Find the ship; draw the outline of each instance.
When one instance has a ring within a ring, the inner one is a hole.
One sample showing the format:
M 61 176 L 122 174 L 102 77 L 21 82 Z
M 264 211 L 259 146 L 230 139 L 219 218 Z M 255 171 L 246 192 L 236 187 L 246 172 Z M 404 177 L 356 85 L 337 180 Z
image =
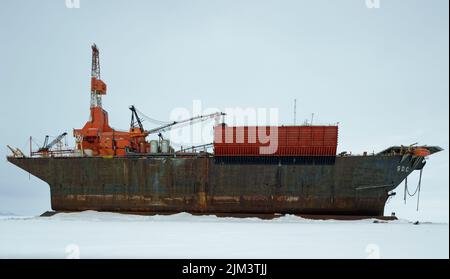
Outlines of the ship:
M 89 210 L 143 214 L 167 214 L 185 212 L 196 214 L 215 214 L 219 216 L 230 216 L 275 215 L 292 214 L 304 216 L 360 216 L 383 217 L 387 200 L 396 194 L 395 190 L 413 171 L 422 171 L 429 156 L 442 150 L 439 146 L 395 145 L 376 153 L 353 154 L 344 152 L 337 154 L 338 134 L 338 125 L 315 125 L 310 124 L 285 126 L 227 126 L 223 120 L 224 114 L 220 112 L 172 122 L 150 130 L 145 130 L 142 123 L 142 115 L 134 106 L 130 106 L 131 122 L 129 131 L 116 130 L 110 127 L 107 112 L 103 109 L 101 101 L 107 90 L 106 83 L 100 79 L 99 49 L 94 43 L 92 50 L 90 105 L 90 118 L 83 128 L 73 130 L 75 145 L 73 149 L 61 147 L 61 140 L 68 134 L 64 133 L 51 141 L 46 137 L 43 147 L 32 151 L 30 136 L 30 154 L 25 155 L 22 150 L 8 146 L 13 153 L 6 160 L 47 183 L 50 187 L 51 207 L 54 212 L 69 212 Z M 168 139 L 164 138 L 161 133 L 182 124 L 207 120 L 216 119 L 213 144 L 175 150 Z M 271 141 L 260 141 L 266 135 L 271 135 Z M 157 139 L 147 140 L 148 135 L 158 135 Z

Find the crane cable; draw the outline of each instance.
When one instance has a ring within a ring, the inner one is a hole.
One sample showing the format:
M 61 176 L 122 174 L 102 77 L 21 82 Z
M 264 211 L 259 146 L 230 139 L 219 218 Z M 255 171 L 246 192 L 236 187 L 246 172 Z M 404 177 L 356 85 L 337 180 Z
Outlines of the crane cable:
M 172 122 L 163 121 L 152 118 L 146 115 L 140 111 L 136 108 L 135 107 L 136 112 L 143 118 L 144 118 L 150 122 L 151 123 L 159 125 L 166 125 L 172 123 Z M 142 122 L 142 119 L 141 120 Z
M 169 131 L 173 129 L 180 129 L 184 127 L 190 126 L 201 123 L 212 119 L 205 116 L 200 117 L 202 118 L 192 119 L 191 120 L 184 122 L 176 122 L 178 121 L 171 122 L 169 123 L 173 124 L 172 126 L 161 129 L 161 132 L 165 132 Z
M 417 205 L 416 210 L 419 211 L 420 194 L 421 190 L 421 183 L 422 177 L 423 169 L 424 168 L 420 169 L 420 172 L 418 184 L 414 192 L 411 194 L 408 187 L 407 176 L 405 179 L 404 197 L 404 201 L 406 205 L 407 196 L 414 197 L 417 193 Z

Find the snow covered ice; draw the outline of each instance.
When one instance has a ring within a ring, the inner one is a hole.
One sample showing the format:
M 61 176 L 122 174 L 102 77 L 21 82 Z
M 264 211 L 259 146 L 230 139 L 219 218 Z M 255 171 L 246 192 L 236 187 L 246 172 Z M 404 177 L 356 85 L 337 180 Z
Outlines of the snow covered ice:
M 0 258 L 449 258 L 449 225 L 445 223 L 423 223 L 416 225 L 405 220 L 382 222 L 376 222 L 372 219 L 359 221 L 309 220 L 290 215 L 271 220 L 263 220 L 256 218 L 219 218 L 215 216 L 196 216 L 186 213 L 181 213 L 168 216 L 144 216 L 88 211 L 76 213 L 62 213 L 49 217 L 34 217 L 0 216 Z

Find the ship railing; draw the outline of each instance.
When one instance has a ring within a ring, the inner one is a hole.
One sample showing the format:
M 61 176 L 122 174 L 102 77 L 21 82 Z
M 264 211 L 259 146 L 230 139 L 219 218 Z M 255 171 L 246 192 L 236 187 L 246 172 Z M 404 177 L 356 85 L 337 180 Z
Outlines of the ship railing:
M 43 151 L 45 152 L 39 151 L 32 151 L 31 153 L 31 157 L 73 157 L 75 154 L 75 150 L 71 149 L 60 149 L 62 150 L 57 150 Z
M 205 144 L 194 146 L 182 148 L 184 147 L 182 145 L 179 151 L 174 152 L 177 154 L 184 153 L 192 153 L 207 152 L 208 148 L 214 147 L 212 146 L 215 144 L 211 143 L 207 143 L 209 144 Z
M 377 155 L 374 151 L 370 152 L 371 153 L 365 151 L 362 153 L 355 153 L 344 151 L 343 151 L 339 153 L 338 152 L 337 157 L 342 157 L 359 156 L 375 156 Z

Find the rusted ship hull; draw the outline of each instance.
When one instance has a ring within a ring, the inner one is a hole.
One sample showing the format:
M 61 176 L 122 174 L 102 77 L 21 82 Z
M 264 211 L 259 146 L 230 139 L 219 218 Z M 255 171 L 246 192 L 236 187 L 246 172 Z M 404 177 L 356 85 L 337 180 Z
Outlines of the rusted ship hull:
M 391 193 L 412 171 L 423 168 L 425 162 L 423 157 L 394 155 L 386 156 L 353 156 L 335 157 L 332 163 L 294 163 L 262 164 L 249 162 L 244 164 L 218 162 L 212 155 L 179 157 L 167 156 L 149 156 L 104 158 L 100 157 L 82 158 L 18 158 L 8 157 L 8 161 L 50 184 L 52 209 L 56 211 L 78 211 L 87 210 L 152 213 L 165 212 L 186 212 L 210 214 L 225 213 L 274 214 L 272 213 L 371 216 L 383 216 L 386 201 Z

